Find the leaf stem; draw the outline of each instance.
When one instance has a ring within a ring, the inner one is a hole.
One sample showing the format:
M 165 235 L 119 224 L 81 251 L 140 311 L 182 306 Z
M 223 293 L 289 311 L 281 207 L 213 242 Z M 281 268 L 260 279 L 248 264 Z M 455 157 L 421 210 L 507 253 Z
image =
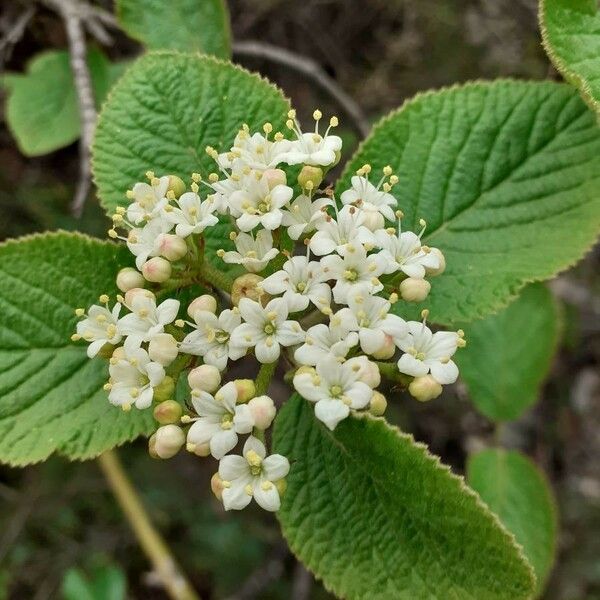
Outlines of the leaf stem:
M 278 363 L 277 362 L 262 364 L 258 373 L 255 384 L 257 396 L 263 395 L 267 393 L 270 383 L 273 377 Z
M 200 277 L 214 288 L 230 293 L 233 285 L 233 280 L 224 272 L 216 268 L 206 260 L 205 260 L 202 266 Z
M 407 387 L 413 378 L 409 376 L 399 372 L 397 367 L 395 363 L 390 363 L 378 361 L 374 361 L 382 375 L 389 380 L 399 383 L 404 386 Z
M 167 545 L 153 526 L 137 492 L 128 478 L 115 451 L 108 451 L 98 457 L 98 461 L 107 481 L 137 538 L 142 549 L 149 559 L 160 578 L 169 597 L 173 600 L 200 600 L 173 557 Z

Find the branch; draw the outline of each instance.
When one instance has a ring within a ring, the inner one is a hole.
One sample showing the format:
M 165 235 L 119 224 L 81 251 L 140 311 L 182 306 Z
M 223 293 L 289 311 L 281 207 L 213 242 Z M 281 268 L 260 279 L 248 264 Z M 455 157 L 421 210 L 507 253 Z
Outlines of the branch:
M 166 544 L 154 528 L 136 491 L 127 477 L 115 451 L 109 451 L 98 457 L 99 465 L 138 540 L 141 547 L 148 557 L 161 580 L 171 600 L 199 600 L 199 596 L 195 592 L 171 554 Z
M 6 32 L 0 40 L 0 70 L 2 70 L 4 63 L 10 56 L 13 47 L 22 37 L 29 22 L 35 13 L 35 6 L 28 6 L 8 28 Z
M 310 58 L 292 52 L 287 49 L 258 41 L 248 41 L 233 43 L 233 51 L 234 55 L 264 59 L 287 67 L 296 71 L 317 85 L 324 91 L 336 102 L 351 121 L 354 127 L 361 137 L 365 138 L 370 129 L 368 121 L 361 108 L 321 67 L 317 62 Z

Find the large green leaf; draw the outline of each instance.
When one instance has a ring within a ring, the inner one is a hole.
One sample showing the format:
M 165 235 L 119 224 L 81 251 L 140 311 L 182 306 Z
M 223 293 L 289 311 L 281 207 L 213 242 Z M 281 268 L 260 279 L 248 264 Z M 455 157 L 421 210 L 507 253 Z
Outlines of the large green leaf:
M 143 43 L 149 49 L 169 49 L 185 51 L 195 51 L 213 55 L 223 58 L 229 58 L 231 54 L 231 34 L 229 16 L 225 0 L 171 0 L 167 2 L 163 0 L 116 0 L 117 17 L 121 26 L 132 37 Z
M 281 410 L 275 423 L 274 449 L 290 458 L 292 465 L 287 481 L 288 488 L 278 515 L 284 535 L 293 551 L 324 583 L 327 588 L 342 598 L 366 600 L 409 599 L 499 599 L 514 600 L 530 598 L 534 584 L 533 573 L 511 537 L 459 477 L 455 476 L 412 437 L 378 419 L 365 415 L 345 420 L 332 433 L 315 419 L 312 407 L 296 394 Z
M 106 393 L 102 388 L 108 377 L 106 361 L 88 359 L 84 345 L 69 341 L 75 325 L 74 307 L 86 307 L 97 301 L 101 293 L 116 294 L 114 278 L 119 265 L 127 260 L 126 248 L 76 234 L 58 233 L 32 236 L 0 245 L 0 276 L 2 280 L 0 291 L 0 461 L 14 465 L 22 465 L 43 460 L 56 451 L 72 459 L 86 459 L 94 457 L 106 450 L 153 430 L 152 412 L 135 410 L 125 413 L 109 404 Z
M 25 155 L 32 156 L 43 155 L 68 145 L 77 140 L 80 134 L 80 117 L 68 51 L 48 51 L 35 56 L 28 65 L 26 74 L 8 74 L 1 79 L 10 92 L 6 107 L 6 117 L 8 125 L 17 141 L 20 149 Z M 91 50 L 88 55 L 88 64 L 98 106 L 102 102 L 119 73 L 110 64 L 107 58 L 98 50 Z
M 424 305 L 431 309 L 431 318 L 438 322 L 468 321 L 505 306 L 526 282 L 546 279 L 576 262 L 595 240 L 600 230 L 600 131 L 593 116 L 575 91 L 565 84 L 503 81 L 492 83 L 475 83 L 417 96 L 377 125 L 347 167 L 338 188 L 338 194 L 347 185 L 353 172 L 364 163 L 371 163 L 376 173 L 389 163 L 401 179 L 395 190 L 407 229 L 419 230 L 419 218 L 426 219 L 428 226 L 423 241 L 444 251 L 448 265 L 445 273 L 432 281 L 432 293 Z
M 558 342 L 560 317 L 557 305 L 548 289 L 541 283 L 526 286 L 518 299 L 500 312 L 465 325 L 467 347 L 458 352 L 455 358 L 460 368 L 461 376 L 468 386 L 471 399 L 485 415 L 494 420 L 515 420 L 537 400 L 540 387 L 548 372 Z
M 539 7 L 540 23 L 544 48 L 555 66 L 565 78 L 579 89 L 585 99 L 595 110 L 600 111 L 600 12 L 597 0 L 540 0 Z
M 557 525 L 556 507 L 551 489 L 544 476 L 530 460 L 518 452 L 499 449 L 487 449 L 469 458 L 467 471 L 469 483 L 487 504 L 498 516 L 507 529 L 512 532 L 523 547 L 525 553 L 535 571 L 538 583 L 536 591 L 541 592 L 553 562 L 556 547 Z

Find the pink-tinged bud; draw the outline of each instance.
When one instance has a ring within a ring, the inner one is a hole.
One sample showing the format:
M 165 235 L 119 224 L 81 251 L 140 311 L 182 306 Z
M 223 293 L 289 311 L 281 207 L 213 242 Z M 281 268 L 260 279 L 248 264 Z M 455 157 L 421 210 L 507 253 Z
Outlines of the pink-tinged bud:
M 438 257 L 439 261 L 439 266 L 434 269 L 426 267 L 426 271 L 427 275 L 432 276 L 436 276 L 441 274 L 445 271 L 446 265 L 445 257 L 443 253 L 437 248 L 430 248 L 430 253 Z
M 167 400 L 156 405 L 153 412 L 153 415 L 156 421 L 161 425 L 174 424 L 179 422 L 183 412 L 182 406 L 177 402 L 173 400 Z
M 382 347 L 376 352 L 372 354 L 372 357 L 377 360 L 387 360 L 393 357 L 396 351 L 396 347 L 393 338 L 389 335 L 386 334 L 384 343 Z
M 408 302 L 420 302 L 426 299 L 431 289 L 431 284 L 424 279 L 418 279 L 409 277 L 400 283 L 399 289 L 402 299 Z
M 117 275 L 116 282 L 118 289 L 125 293 L 136 288 L 143 288 L 145 281 L 141 273 L 139 273 L 135 268 L 127 267 L 120 270 Z
M 150 282 L 161 283 L 166 281 L 170 278 L 172 269 L 168 260 L 160 257 L 153 257 L 142 266 L 142 273 L 145 279 Z
M 139 288 L 133 288 L 129 290 L 125 294 L 125 304 L 128 306 L 132 306 L 133 301 L 136 296 L 141 295 L 150 298 L 155 298 L 154 294 L 150 290 L 146 290 L 142 288 L 138 287 Z
M 287 182 L 286 174 L 283 170 L 279 169 L 267 169 L 262 176 L 266 182 L 270 190 L 271 190 L 278 185 L 285 185 Z
M 172 191 L 175 197 L 175 198 L 179 198 L 186 190 L 186 186 L 182 179 L 174 175 L 170 175 L 169 180 L 168 191 Z
M 369 360 L 366 356 L 360 356 L 349 359 L 345 364 L 351 366 L 352 370 L 358 374 L 359 380 L 365 383 L 372 388 L 376 388 L 381 383 L 381 378 L 378 366 L 373 362 Z
M 385 222 L 383 215 L 379 211 L 375 210 L 363 210 L 363 214 L 365 218 L 364 222 L 364 226 L 368 229 L 373 232 L 384 228 Z
M 242 298 L 248 298 L 257 302 L 261 301 L 264 306 L 267 302 L 271 298 L 258 287 L 264 278 L 258 275 L 252 273 L 248 273 L 240 276 L 235 279 L 232 286 L 231 295 L 231 301 L 234 306 L 238 306 L 239 302 Z
M 323 180 L 323 170 L 320 168 L 315 166 L 305 165 L 300 172 L 297 180 L 300 186 L 304 189 L 318 189 Z
M 187 309 L 188 314 L 192 319 L 196 318 L 194 316 L 197 311 L 205 311 L 215 313 L 217 309 L 217 304 L 216 299 L 212 296 L 208 294 L 204 294 L 194 299 L 189 305 Z
M 176 455 L 185 443 L 185 434 L 182 428 L 173 424 L 168 424 L 158 428 L 154 435 L 155 436 L 154 449 L 159 458 L 166 459 L 170 458 Z
M 159 236 L 159 254 L 170 261 L 176 261 L 184 257 L 188 252 L 188 247 L 186 241 L 177 235 L 164 233 Z
M 417 377 L 409 384 L 408 391 L 417 401 L 426 402 L 435 399 L 442 393 L 442 387 L 430 374 L 419 377 Z
M 212 394 L 218 389 L 221 383 L 221 375 L 219 370 L 215 366 L 205 364 L 194 368 L 188 374 L 188 382 L 192 390 L 201 390 Z
M 370 402 L 369 409 L 370 413 L 376 416 L 381 416 L 385 413 L 387 406 L 387 401 L 384 395 L 378 391 L 374 391 Z
M 220 501 L 222 500 L 222 494 L 224 487 L 223 482 L 218 473 L 216 473 L 212 476 L 210 486 L 211 484 L 211 489 L 216 498 Z
M 175 383 L 172 377 L 166 375 L 158 386 L 154 387 L 153 394 L 153 400 L 156 402 L 162 402 L 168 400 L 172 398 L 175 390 Z
M 157 362 L 164 366 L 166 366 L 173 362 L 178 354 L 178 342 L 171 334 L 165 333 L 161 333 L 153 336 L 149 343 L 148 350 L 149 357 L 152 361 Z
M 254 419 L 254 423 L 255 427 L 263 431 L 269 428 L 276 414 L 276 409 L 273 401 L 270 397 L 263 395 L 251 399 L 248 403 L 248 407 Z
M 239 404 L 246 403 L 256 395 L 256 389 L 254 381 L 249 379 L 238 379 L 234 381 L 237 393 L 237 403 Z

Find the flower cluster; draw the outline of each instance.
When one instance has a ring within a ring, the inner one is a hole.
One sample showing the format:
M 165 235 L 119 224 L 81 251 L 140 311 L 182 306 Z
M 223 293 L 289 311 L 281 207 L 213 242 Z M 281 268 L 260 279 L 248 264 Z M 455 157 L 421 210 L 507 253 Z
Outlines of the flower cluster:
M 328 170 L 338 162 L 343 142 L 331 132 L 338 122 L 333 116 L 324 132 L 319 130 L 323 114 L 315 110 L 315 130 L 304 134 L 292 110 L 286 123 L 294 139 L 289 139 L 266 123 L 261 134 L 244 125 L 227 153 L 207 147 L 217 169 L 206 177 L 192 173 L 189 191 L 180 177 L 147 173 L 149 183 L 137 182 L 127 194 L 129 206 L 116 209 L 109 237 L 123 240 L 135 258 L 136 268 L 123 268 L 116 277 L 121 294 L 111 309 L 107 295 L 87 310 L 76 309 L 80 319 L 74 339 L 89 342 L 88 355 L 109 357 L 109 382 L 105 385 L 110 402 L 125 409 L 153 407 L 159 426 L 149 443 L 151 455 L 167 459 L 183 448 L 199 456 L 211 455 L 221 462 L 211 484 L 226 510 L 243 508 L 254 498 L 263 509 L 278 510 L 290 464 L 284 456 L 266 453 L 265 434 L 276 414 L 276 405 L 266 392 L 280 358 L 287 364 L 295 390 L 314 406 L 316 417 L 332 430 L 353 411 L 368 410 L 378 416 L 386 410 L 386 398 L 376 390 L 383 374 L 406 386 L 413 397 L 423 401 L 437 397 L 459 374 L 451 356 L 465 343 L 462 332 L 432 331 L 426 324 L 428 312 L 423 310 L 422 321 L 406 321 L 397 314 L 401 303 L 424 301 L 432 287 L 428 279 L 445 271 L 443 253 L 422 243 L 426 223 L 421 220 L 419 233 L 402 230 L 403 215 L 392 192 L 399 180 L 389 165 L 375 178 L 370 165 L 362 166 L 338 199 L 324 183 Z M 256 380 L 238 379 L 223 381 L 230 364 L 250 354 L 261 364 Z M 199 296 L 186 306 L 187 319 L 181 318 L 177 290 L 197 287 L 214 290 Z M 209 250 L 219 238 L 209 231 L 219 223 L 229 226 L 229 249 Z M 293 186 L 283 166 L 303 165 Z M 246 436 L 240 455 L 230 454 Z M 227 272 L 246 270 L 232 281 Z M 186 375 L 188 387 L 178 385 Z

